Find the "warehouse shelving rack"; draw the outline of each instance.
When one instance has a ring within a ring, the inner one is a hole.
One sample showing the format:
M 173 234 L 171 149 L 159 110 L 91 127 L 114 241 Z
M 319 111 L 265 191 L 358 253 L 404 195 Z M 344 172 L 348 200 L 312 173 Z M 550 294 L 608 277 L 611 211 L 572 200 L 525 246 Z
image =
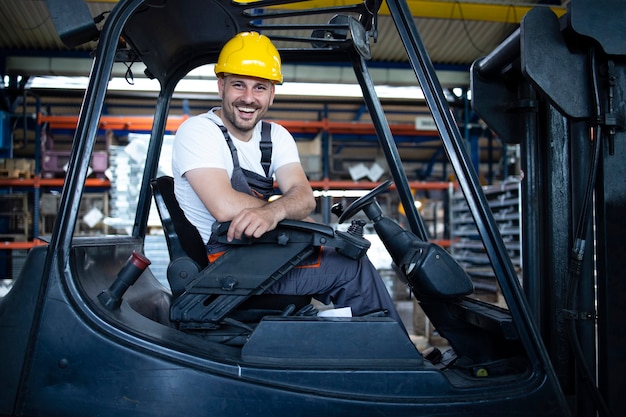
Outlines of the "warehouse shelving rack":
M 43 178 L 38 171 L 32 178 L 0 178 L 0 188 L 33 190 L 35 196 L 32 213 L 33 240 L 28 241 L 12 242 L 0 240 L 0 250 L 28 249 L 34 246 L 43 244 L 39 231 L 39 220 L 41 215 L 39 211 L 39 202 L 42 190 L 47 189 L 59 189 L 63 187 L 64 178 Z M 375 130 L 371 123 L 363 122 L 330 121 L 327 117 L 320 120 L 309 121 L 299 120 L 275 120 L 294 134 L 316 135 L 322 132 L 329 134 L 360 135 L 375 135 Z M 149 116 L 103 116 L 100 120 L 99 128 L 105 131 L 132 131 L 137 132 L 150 131 L 153 123 L 153 118 Z M 378 182 L 362 181 L 330 180 L 326 175 L 323 179 L 310 182 L 313 189 L 323 191 L 344 189 L 363 190 L 371 189 L 378 185 Z M 78 122 L 78 117 L 71 115 L 46 115 L 40 112 L 37 115 L 37 125 L 42 126 L 46 123 L 51 130 L 65 130 L 74 131 Z M 396 123 L 390 125 L 391 130 L 394 135 L 406 137 L 421 137 L 427 140 L 435 134 L 429 130 L 417 130 L 414 125 L 406 123 Z M 415 190 L 447 190 L 451 186 L 449 182 L 414 181 L 410 183 L 410 187 Z M 90 189 L 109 189 L 111 185 L 109 180 L 105 178 L 89 178 L 86 183 L 86 187 Z M 174 132 L 189 116 L 169 116 L 166 126 L 166 131 Z M 449 240 L 439 240 L 441 246 L 449 246 Z

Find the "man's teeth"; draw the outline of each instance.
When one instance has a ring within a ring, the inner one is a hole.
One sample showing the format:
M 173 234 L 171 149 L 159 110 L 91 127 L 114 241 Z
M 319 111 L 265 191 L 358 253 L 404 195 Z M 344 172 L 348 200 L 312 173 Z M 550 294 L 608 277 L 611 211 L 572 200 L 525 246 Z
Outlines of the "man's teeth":
M 238 110 L 244 112 L 248 113 L 252 113 L 256 110 L 252 108 L 240 107 L 238 107 Z

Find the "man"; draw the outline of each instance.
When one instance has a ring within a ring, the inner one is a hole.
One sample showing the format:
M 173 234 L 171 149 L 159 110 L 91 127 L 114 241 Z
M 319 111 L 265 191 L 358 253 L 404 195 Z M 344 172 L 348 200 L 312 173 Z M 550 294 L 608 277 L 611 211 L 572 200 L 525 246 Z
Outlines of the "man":
M 218 256 L 228 248 L 211 240 L 212 223 L 231 221 L 227 236 L 228 240 L 238 239 L 243 236 L 258 237 L 271 230 L 283 219 L 305 220 L 316 206 L 313 193 L 300 162 L 294 139 L 281 125 L 261 121 L 274 99 L 275 85 L 282 83 L 281 62 L 278 51 L 267 37 L 254 32 L 245 32 L 237 35 L 224 46 L 219 56 L 215 69 L 222 106 L 188 120 L 181 125 L 175 137 L 172 164 L 175 183 L 175 195 L 189 221 L 196 226 L 207 245 L 209 260 Z M 268 289 L 267 293 L 295 295 L 310 295 L 326 304 L 333 303 L 335 307 L 351 307 L 353 315 L 362 315 L 379 310 L 384 310 L 402 325 L 388 292 L 374 267 L 366 257 L 356 261 L 345 257 L 330 249 L 323 249 L 313 265 L 302 265 L 295 268 Z M 283 196 L 271 202 L 267 201 L 273 190 L 274 176 Z

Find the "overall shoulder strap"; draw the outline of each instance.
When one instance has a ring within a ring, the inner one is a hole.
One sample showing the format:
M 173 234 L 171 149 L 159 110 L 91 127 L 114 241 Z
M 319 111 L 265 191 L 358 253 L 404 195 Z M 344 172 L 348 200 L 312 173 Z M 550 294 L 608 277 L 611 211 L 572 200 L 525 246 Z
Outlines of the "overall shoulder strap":
M 239 160 L 238 156 L 237 149 L 231 139 L 226 127 L 217 123 L 213 120 L 212 120 L 220 129 L 222 132 L 229 148 L 233 162 L 234 171 L 240 169 Z
M 262 134 L 262 138 L 260 144 L 262 155 L 262 164 L 266 173 L 265 177 L 254 172 L 243 169 L 240 165 L 237 150 L 226 128 L 220 125 L 214 121 L 222 132 L 230 150 L 233 163 L 233 172 L 231 178 L 231 182 L 232 186 L 235 190 L 267 200 L 273 191 L 273 181 L 269 174 L 269 168 L 271 161 L 271 151 L 270 124 L 265 128 L 266 132 Z
M 259 144 L 261 152 L 261 163 L 265 173 L 269 178 L 269 173 L 271 162 L 272 151 L 271 130 L 271 123 L 262 120 L 261 140 Z M 233 159 L 234 168 L 239 168 L 239 161 L 237 153 L 237 150 L 232 141 L 226 127 L 217 123 L 218 122 L 213 121 L 221 130 L 228 145 Z
M 262 166 L 265 172 L 266 176 L 269 176 L 269 172 L 271 163 L 272 150 L 271 131 L 271 123 L 262 120 L 262 125 L 260 146 L 261 154 L 262 154 L 261 161 Z

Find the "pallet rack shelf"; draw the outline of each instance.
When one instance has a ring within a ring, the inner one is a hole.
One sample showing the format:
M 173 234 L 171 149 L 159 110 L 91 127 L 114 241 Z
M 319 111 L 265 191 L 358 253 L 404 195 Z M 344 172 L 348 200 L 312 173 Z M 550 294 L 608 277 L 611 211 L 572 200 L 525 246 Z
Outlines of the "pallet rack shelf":
M 371 123 L 363 122 L 337 122 L 325 118 L 315 121 L 275 120 L 294 134 L 317 134 L 321 132 L 341 134 L 368 135 L 375 135 L 375 129 Z M 148 131 L 152 129 L 153 120 L 152 116 L 104 116 L 100 119 L 99 128 L 104 130 L 125 131 Z M 35 199 L 38 203 L 42 188 L 62 188 L 65 179 L 59 178 L 45 178 L 39 174 L 27 179 L 7 178 L 0 178 L 0 187 L 15 187 L 30 188 L 35 190 Z M 334 181 L 327 179 L 316 181 L 311 181 L 312 188 L 316 190 L 328 190 L 351 189 L 365 190 L 375 188 L 379 183 L 366 181 L 357 182 L 351 181 Z M 74 130 L 78 122 L 78 116 L 48 115 L 38 113 L 37 122 L 39 126 L 47 125 L 49 129 L 68 130 Z M 433 137 L 436 133 L 429 130 L 417 130 L 414 125 L 406 123 L 398 123 L 389 125 L 393 135 Z M 417 190 L 447 190 L 451 184 L 447 182 L 427 182 L 417 181 L 409 183 L 411 188 Z M 166 125 L 166 131 L 174 132 L 189 116 L 169 116 Z M 91 178 L 86 180 L 86 188 L 104 188 L 109 189 L 111 185 L 107 179 Z M 0 242 L 0 249 L 15 249 L 38 244 L 31 242 Z M 41 214 L 37 211 L 34 216 L 33 223 L 37 222 Z M 442 240 L 437 242 L 445 246 L 449 246 L 449 240 Z M 33 237 L 38 238 L 37 229 Z
M 476 286 L 489 292 L 497 291 L 494 274 L 483 244 L 480 238 L 472 217 L 461 193 L 456 192 L 452 194 L 450 206 L 451 242 L 451 252 L 455 259 L 460 262 L 473 280 Z M 519 276 L 521 276 L 522 265 L 521 260 L 521 219 L 520 182 L 512 181 L 501 185 L 482 187 L 505 245 Z
M 29 249 L 44 243 L 37 238 L 40 236 L 39 229 L 39 222 L 40 218 L 39 207 L 39 202 L 42 188 L 62 188 L 65 180 L 62 178 L 41 178 L 38 174 L 30 178 L 0 178 L 0 187 L 9 188 L 13 188 L 30 189 L 34 191 L 32 216 L 33 232 L 33 240 L 29 241 L 4 241 L 0 236 L 0 250 L 14 250 Z M 103 178 L 90 178 L 86 180 L 85 187 L 94 190 L 110 188 L 110 180 Z

